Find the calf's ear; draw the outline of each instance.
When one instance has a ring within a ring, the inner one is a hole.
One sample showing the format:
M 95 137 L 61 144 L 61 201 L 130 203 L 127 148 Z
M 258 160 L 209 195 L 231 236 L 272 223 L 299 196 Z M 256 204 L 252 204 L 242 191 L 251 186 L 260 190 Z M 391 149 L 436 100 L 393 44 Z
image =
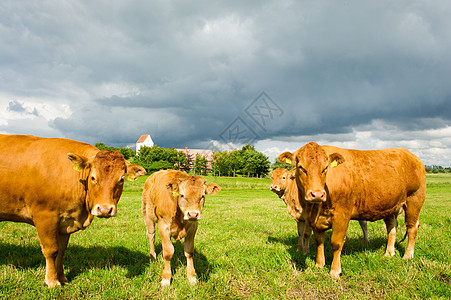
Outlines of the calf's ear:
M 330 167 L 335 167 L 345 162 L 345 159 L 341 154 L 337 153 L 333 153 L 329 156 L 328 161 Z
M 206 185 L 206 194 L 211 195 L 213 195 L 217 193 L 221 190 L 221 187 L 218 185 L 214 183 L 209 183 L 211 184 Z
M 127 179 L 131 181 L 133 181 L 142 176 L 146 174 L 146 170 L 142 167 L 138 165 L 132 164 L 126 161 L 126 169 Z
M 73 169 L 80 172 L 84 169 L 90 168 L 91 166 L 91 165 L 86 157 L 72 153 L 68 153 L 67 156 L 69 160 L 73 163 Z
M 293 153 L 289 152 L 284 152 L 278 156 L 279 161 L 280 161 L 284 163 L 293 165 L 295 163 L 294 161 L 294 157 Z

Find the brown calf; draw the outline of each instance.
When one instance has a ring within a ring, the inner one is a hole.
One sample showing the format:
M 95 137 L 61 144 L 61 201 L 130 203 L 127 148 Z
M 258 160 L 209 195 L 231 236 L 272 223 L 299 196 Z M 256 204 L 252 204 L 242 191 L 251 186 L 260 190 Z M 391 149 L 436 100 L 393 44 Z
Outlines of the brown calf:
M 161 170 L 151 175 L 146 181 L 142 196 L 142 209 L 147 229 L 146 233 L 150 244 L 150 258 L 156 261 L 156 254 L 154 246 L 155 236 L 155 223 L 158 223 L 158 229 L 162 242 L 164 265 L 162 280 L 160 286 L 162 288 L 170 284 L 171 278 L 171 272 L 170 261 L 174 252 L 174 248 L 171 241 L 171 237 L 177 241 L 185 237 L 184 250 L 187 261 L 187 277 L 189 281 L 193 285 L 197 283 L 195 270 L 193 265 L 194 239 L 198 224 L 198 220 L 200 219 L 205 199 L 205 195 L 214 195 L 222 189 L 216 184 L 212 183 L 207 185 L 206 180 L 199 176 L 191 176 L 182 171 L 170 170 Z

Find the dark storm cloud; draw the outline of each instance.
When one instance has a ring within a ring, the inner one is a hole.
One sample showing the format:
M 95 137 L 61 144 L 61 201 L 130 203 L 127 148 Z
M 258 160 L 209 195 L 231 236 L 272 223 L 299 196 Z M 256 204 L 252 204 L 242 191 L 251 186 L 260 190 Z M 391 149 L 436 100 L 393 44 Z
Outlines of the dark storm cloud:
M 221 134 L 238 118 L 256 132 L 257 140 L 289 140 L 299 136 L 352 138 L 352 133 L 382 124 L 401 133 L 415 132 L 415 137 L 451 126 L 451 18 L 451 4 L 447 1 L 313 1 L 196 1 L 192 2 L 168 1 L 62 2 L 4 1 L 0 3 L 0 100 L 11 96 L 19 102 L 6 101 L 3 106 L 16 113 L 27 99 L 52 105 L 68 105 L 69 111 L 48 120 L 49 130 L 70 138 L 116 145 L 133 143 L 141 134 L 150 133 L 157 145 L 180 147 L 206 145 L 212 140 L 221 141 Z M 262 129 L 245 110 L 263 91 L 283 110 L 283 115 L 273 119 Z M 7 125 L 1 124 L 1 130 L 8 132 L 14 122 L 5 116 Z M 390 140 L 390 136 L 374 133 L 381 139 Z

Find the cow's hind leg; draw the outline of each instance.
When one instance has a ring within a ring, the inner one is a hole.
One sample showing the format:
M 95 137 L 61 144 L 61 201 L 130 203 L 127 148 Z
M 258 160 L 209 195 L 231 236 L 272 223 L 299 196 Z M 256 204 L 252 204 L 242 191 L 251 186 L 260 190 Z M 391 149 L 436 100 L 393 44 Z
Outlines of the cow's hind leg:
M 194 249 L 194 240 L 195 234 L 197 230 L 197 226 L 198 226 L 197 222 L 192 222 L 187 230 L 187 234 L 185 238 L 184 247 L 184 253 L 186 257 L 187 261 L 186 271 L 187 273 L 187 278 L 190 284 L 194 285 L 197 284 L 196 273 L 194 267 L 193 259 Z
M 364 238 L 364 242 L 363 243 L 365 247 L 368 246 L 369 242 L 369 239 L 367 225 L 367 221 L 363 220 L 358 220 L 360 226 L 362 230 Z
M 384 256 L 387 257 L 391 257 L 395 255 L 395 245 L 398 222 L 397 220 L 398 212 L 395 213 L 391 215 L 390 215 L 384 219 L 385 225 L 386 223 L 386 228 L 388 236 L 387 246 L 386 251 Z
M 155 241 L 155 223 L 147 214 L 145 215 L 144 216 L 145 223 L 146 225 L 146 235 L 148 239 L 149 243 L 150 251 L 150 259 L 153 261 L 157 260 L 156 259 L 156 255 L 154 243 Z
M 425 200 L 426 192 L 426 185 L 423 183 L 417 191 L 408 197 L 407 196 L 405 207 L 404 205 L 405 215 L 405 221 L 407 229 L 408 243 L 403 259 L 413 258 L 414 252 L 415 241 L 418 231 L 420 223 L 419 218 L 420 211 Z

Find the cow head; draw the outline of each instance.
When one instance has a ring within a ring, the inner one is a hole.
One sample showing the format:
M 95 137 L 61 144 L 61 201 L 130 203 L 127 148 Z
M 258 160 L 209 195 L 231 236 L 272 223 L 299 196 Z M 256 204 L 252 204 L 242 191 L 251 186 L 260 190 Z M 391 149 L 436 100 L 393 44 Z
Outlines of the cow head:
M 173 197 L 177 199 L 178 207 L 182 213 L 184 220 L 193 221 L 200 220 L 205 200 L 205 195 L 213 195 L 221 190 L 220 186 L 214 183 L 206 184 L 206 180 L 199 176 L 188 176 L 180 178 L 175 182 L 168 183 L 167 186 Z
M 290 164 L 294 164 L 296 168 L 296 180 L 299 188 L 304 196 L 305 201 L 312 203 L 318 203 L 326 201 L 327 197 L 326 188 L 326 178 L 329 168 L 335 167 L 341 164 L 345 161 L 344 157 L 338 153 L 334 153 L 328 156 L 326 153 L 318 144 L 312 142 L 307 144 L 293 153 L 285 152 L 279 155 L 278 159 L 283 162 Z
M 91 160 L 83 156 L 71 153 L 68 153 L 69 160 L 73 163 L 74 169 L 87 175 L 86 179 L 80 180 L 84 183 L 87 194 L 86 204 L 92 215 L 99 217 L 114 217 L 117 213 L 117 204 L 122 193 L 124 183 L 126 178 L 133 180 L 147 173 L 142 167 L 128 163 L 124 158 L 122 154 L 116 151 L 103 150 L 98 152 L 95 157 Z
M 275 193 L 280 197 L 284 194 L 287 184 L 288 176 L 288 172 L 286 169 L 282 168 L 278 168 L 272 171 L 272 183 L 270 187 L 270 190 Z

